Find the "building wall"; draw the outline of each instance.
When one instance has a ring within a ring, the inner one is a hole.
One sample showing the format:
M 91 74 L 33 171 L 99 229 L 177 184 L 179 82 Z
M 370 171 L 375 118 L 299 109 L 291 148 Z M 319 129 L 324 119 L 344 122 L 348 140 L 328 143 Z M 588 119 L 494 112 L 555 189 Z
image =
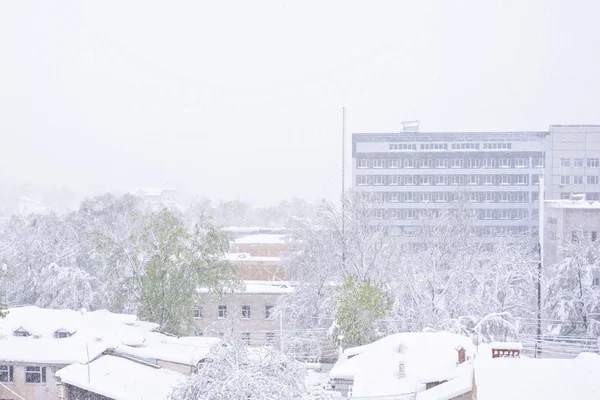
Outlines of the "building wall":
M 568 199 L 573 194 L 584 194 L 588 200 L 600 200 L 600 185 L 598 181 L 600 173 L 600 125 L 572 125 L 570 126 L 550 126 L 550 133 L 546 145 L 546 200 Z
M 573 236 L 573 232 L 579 233 L 586 232 L 589 234 L 589 239 L 593 238 L 591 233 L 595 232 L 596 240 L 600 240 L 600 203 L 597 203 L 597 207 L 591 208 L 580 208 L 576 204 L 570 207 L 566 204 L 560 205 L 555 202 L 547 202 L 544 213 L 545 221 L 544 225 L 545 229 L 544 258 L 544 265 L 549 266 L 561 261 L 564 256 L 562 248 L 570 242 Z M 565 201 L 569 203 L 577 203 L 575 202 Z
M 250 345 L 265 345 L 268 333 L 275 335 L 274 341 L 278 339 L 280 330 L 280 320 L 274 317 L 266 318 L 265 311 L 265 306 L 275 306 L 282 294 L 259 294 L 237 293 L 223 296 L 221 300 L 215 301 L 212 297 L 207 295 L 204 299 L 202 309 L 202 318 L 196 318 L 197 331 L 207 336 L 215 336 L 215 337 L 232 335 L 239 338 L 245 333 L 250 335 Z M 218 305 L 227 305 L 227 318 L 219 318 L 218 313 Z M 242 306 L 250 306 L 250 319 L 242 318 Z
M 189 376 L 194 372 L 195 372 L 195 367 L 189 365 L 172 362 L 161 360 L 157 360 L 156 364 L 161 367 L 176 372 Z
M 233 263 L 236 269 L 237 278 L 241 280 L 281 280 L 285 279 L 285 274 L 283 268 L 276 264 L 271 262 L 235 260 Z
M 72 385 L 64 384 L 60 384 L 62 394 L 60 400 L 113 400 L 108 397 L 103 396 L 96 393 L 85 390 Z
M 479 236 L 513 235 L 529 235 L 537 231 L 537 215 L 539 192 L 539 176 L 543 174 L 543 144 L 547 133 L 541 132 L 501 133 L 495 132 L 473 133 L 433 133 L 403 132 L 391 134 L 353 134 L 353 185 L 357 190 L 370 193 L 372 201 L 379 204 L 376 217 L 385 220 L 391 235 L 418 236 L 419 216 L 422 212 L 437 212 L 455 207 L 457 203 L 467 203 L 477 216 L 476 224 Z
M 53 366 L 33 363 L 31 364 L 12 364 L 14 369 L 13 376 L 13 382 L 2 383 L 22 397 L 27 400 L 56 400 L 58 397 L 58 388 L 57 383 L 54 377 L 54 373 L 65 366 Z M 26 366 L 33 366 L 46 367 L 46 383 L 27 383 L 25 378 Z M 14 399 L 17 397 L 1 385 L 0 388 L 0 399 Z M 12 365 L 10 364 L 5 364 L 0 362 L 3 365 Z
M 232 243 L 231 253 L 247 253 L 255 257 L 281 257 L 284 253 L 288 251 L 288 243 Z

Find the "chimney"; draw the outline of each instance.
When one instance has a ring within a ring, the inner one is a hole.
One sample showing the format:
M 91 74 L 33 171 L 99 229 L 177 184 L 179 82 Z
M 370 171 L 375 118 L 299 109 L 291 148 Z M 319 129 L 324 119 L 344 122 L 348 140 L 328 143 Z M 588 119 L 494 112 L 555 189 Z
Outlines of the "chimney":
M 404 132 L 417 132 L 419 131 L 419 127 L 420 121 L 416 120 L 412 120 L 414 121 L 403 121 L 402 123 Z

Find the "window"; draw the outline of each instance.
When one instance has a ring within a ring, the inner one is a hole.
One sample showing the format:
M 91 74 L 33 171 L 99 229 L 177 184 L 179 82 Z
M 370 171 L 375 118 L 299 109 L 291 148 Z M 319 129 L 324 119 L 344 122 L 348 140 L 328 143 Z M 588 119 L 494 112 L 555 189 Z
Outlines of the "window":
M 443 158 L 438 158 L 436 159 L 435 160 L 435 167 L 438 168 L 447 168 L 448 162 L 447 164 L 447 159 Z
M 528 175 L 514 175 L 514 184 L 519 185 L 526 185 L 528 182 Z
M 595 175 L 593 176 L 587 176 L 587 184 L 599 184 L 599 176 Z
M 543 159 L 543 157 L 533 157 L 532 160 L 532 166 L 535 168 L 543 168 L 544 164 Z
M 0 382 L 13 382 L 13 374 L 14 376 L 13 366 L 4 365 L 0 365 Z
M 32 334 L 25 329 L 21 327 L 17 329 L 13 332 L 14 336 L 21 337 L 27 337 L 31 335 Z
M 464 175 L 452 175 L 448 178 L 450 179 L 449 182 L 450 185 L 463 185 L 464 183 Z
M 511 160 L 508 158 L 499 158 L 498 161 L 498 166 L 501 168 L 509 168 L 511 165 Z
M 421 176 L 420 177 L 420 185 L 431 185 L 432 183 L 432 176 L 430 175 L 423 175 Z
M 46 383 L 46 367 L 32 366 L 26 366 L 26 383 Z
M 595 168 L 600 167 L 600 159 L 596 158 L 590 158 L 588 159 L 587 160 L 587 166 Z
M 387 193 L 387 201 L 390 202 L 399 202 L 399 193 L 395 192 L 389 192 L 391 193 Z
M 561 195 L 561 199 L 563 200 L 567 200 L 571 199 L 571 193 L 569 192 L 562 192 Z
M 494 158 L 483 158 L 482 161 L 482 167 L 487 168 L 495 168 L 496 166 L 496 159 Z
M 572 177 L 568 176 L 561 176 L 561 185 L 565 185 L 570 184 L 571 179 L 570 178 Z
M 373 184 L 376 185 L 385 185 L 386 177 L 382 175 L 377 175 L 372 177 L 373 179 Z
M 203 312 L 202 307 L 196 307 L 194 310 L 194 318 L 203 318 Z
M 374 168 L 384 168 L 385 166 L 385 160 L 381 159 L 374 159 L 373 161 L 372 159 L 373 167 Z
M 384 193 L 380 193 L 378 192 L 376 193 L 372 193 L 371 200 L 372 202 L 379 203 L 383 203 L 384 201 Z
M 504 150 L 511 149 L 511 143 L 484 143 L 483 145 L 483 149 L 490 150 Z
M 398 175 L 392 175 L 388 176 L 388 184 L 391 185 L 399 185 L 401 180 L 401 177 Z
M 369 185 L 369 176 L 362 175 L 358 175 L 357 178 L 357 185 L 363 186 L 364 185 Z
M 434 198 L 435 202 L 447 202 L 448 200 L 448 193 L 446 192 L 436 192 Z
M 399 159 L 389 159 L 388 162 L 389 168 L 399 168 L 401 167 Z
M 539 192 L 533 192 L 531 193 L 532 197 L 532 202 L 539 202 Z
M 478 185 L 479 183 L 479 175 L 467 175 L 467 179 L 466 183 L 469 185 Z
M 407 185 L 414 185 L 415 183 L 415 176 L 411 175 L 408 175 L 404 176 L 404 184 Z
M 481 166 L 481 159 L 479 158 L 467 158 L 467 164 L 466 162 L 467 168 L 480 168 Z
M 241 318 L 244 319 L 250 319 L 250 306 L 244 305 L 241 309 Z
M 417 159 L 405 159 L 404 162 L 404 168 L 416 168 L 417 166 Z
M 529 197 L 527 192 L 515 192 L 513 197 L 513 201 L 519 203 L 527 203 Z
M 561 167 L 570 167 L 571 165 L 571 159 L 561 158 Z
M 589 201 L 599 201 L 600 199 L 600 193 L 586 193 L 586 200 Z
M 424 159 L 420 159 L 420 167 L 423 168 L 431 168 L 431 159 L 425 158 Z
M 495 210 L 489 209 L 483 209 L 485 210 L 481 210 L 481 218 L 483 219 L 490 220 L 495 218 Z
M 574 176 L 572 177 L 573 181 L 572 184 L 583 184 L 583 176 Z
M 594 242 L 597 240 L 597 231 L 592 231 L 591 234 L 591 241 Z
M 417 210 L 413 209 L 406 209 L 408 210 L 404 210 L 405 219 L 416 219 L 417 217 Z
M 250 344 L 251 335 L 250 332 L 243 332 L 241 335 L 242 343 L 247 346 L 251 345 Z
M 520 168 L 528 167 L 529 166 L 529 162 L 528 158 L 524 158 L 518 157 L 520 158 L 515 158 L 514 161 L 515 167 Z
M 578 158 L 574 159 L 573 160 L 573 167 L 580 168 L 584 167 L 584 159 Z
M 417 149 L 416 144 L 412 143 L 393 143 L 389 145 L 389 149 L 398 151 L 399 150 L 415 150 Z
M 54 332 L 54 337 L 58 339 L 71 337 L 70 336 L 72 335 L 67 331 L 65 330 L 58 330 Z
M 422 196 L 421 201 L 424 202 L 431 202 L 432 200 L 432 193 L 425 192 L 421 194 L 423 195 Z
M 480 197 L 478 192 L 470 192 L 468 197 L 468 201 L 471 202 L 478 202 Z
M 266 345 L 272 345 L 275 341 L 275 333 L 271 332 L 267 332 L 265 335 L 265 341 Z
M 498 196 L 498 201 L 501 202 L 509 202 L 510 200 L 510 193 L 506 192 L 500 192 L 496 195 Z
M 540 177 L 542 176 L 535 174 L 533 175 L 532 176 L 532 184 L 535 185 L 539 185 L 540 183 Z
M 436 175 L 435 178 L 435 185 L 447 185 L 448 181 L 448 176 L 446 175 Z
M 414 202 L 414 192 L 408 192 L 404 193 L 404 201 L 407 202 Z
M 367 159 L 358 159 L 358 163 L 357 167 L 360 168 L 368 168 L 369 166 L 369 160 Z
M 501 185 L 508 185 L 511 183 L 510 180 L 511 175 L 499 175 L 498 183 Z
M 571 241 L 575 243 L 579 241 L 579 237 L 578 232 L 574 231 L 573 231 L 571 233 Z
M 492 175 L 483 175 L 482 178 L 482 183 L 485 185 L 493 185 L 494 183 L 494 176 Z
M 219 305 L 218 308 L 218 318 L 224 319 L 227 318 L 227 306 L 225 305 Z
M 384 213 L 382 209 L 378 209 L 376 210 L 372 210 L 372 215 L 374 219 L 383 219 Z
M 459 158 L 455 158 L 450 160 L 450 167 L 453 168 L 462 168 L 463 162 L 462 162 L 463 160 Z
M 483 201 L 486 202 L 493 202 L 495 201 L 494 197 L 495 197 L 493 192 L 485 192 Z

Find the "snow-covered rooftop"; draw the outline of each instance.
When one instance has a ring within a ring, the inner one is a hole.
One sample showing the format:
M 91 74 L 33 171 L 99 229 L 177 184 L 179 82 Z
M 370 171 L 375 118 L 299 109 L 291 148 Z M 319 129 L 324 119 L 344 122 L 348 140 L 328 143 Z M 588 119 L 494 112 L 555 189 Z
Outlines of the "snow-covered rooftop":
M 477 399 L 482 400 L 530 400 L 534 399 L 553 400 L 575 399 L 580 400 L 595 400 L 600 398 L 600 356 L 589 353 L 583 353 L 574 359 L 548 359 L 516 358 L 478 358 L 475 364 L 475 378 L 477 386 Z
M 144 343 L 149 332 L 157 328 L 157 324 L 139 321 L 135 315 L 117 314 L 103 310 L 91 312 L 67 310 L 44 309 L 31 306 L 26 307 L 10 308 L 7 317 L 0 320 L 0 360 L 16 362 L 35 362 L 61 365 L 87 361 L 89 351 L 89 359 L 93 359 L 107 349 L 123 344 L 138 346 Z M 65 337 L 57 338 L 57 332 L 61 332 Z M 15 336 L 17 330 L 26 336 Z
M 280 257 L 253 256 L 248 253 L 230 253 L 226 255 L 226 260 L 234 262 L 261 262 L 272 263 L 276 264 L 282 262 Z
M 117 400 L 130 400 L 134 399 L 155 400 L 162 400 L 167 399 L 174 388 L 186 380 L 186 376 L 176 372 L 146 365 L 120 357 L 108 355 L 99 358 L 88 365 L 74 364 L 57 371 L 56 375 L 62 382 Z
M 267 281 L 247 280 L 243 280 L 243 287 L 239 289 L 236 289 L 234 293 L 243 294 L 287 294 L 292 293 L 294 289 L 290 283 L 286 281 Z M 200 293 L 207 293 L 210 291 L 206 288 L 201 288 L 197 290 Z
M 467 357 L 474 354 L 474 347 L 468 337 L 458 335 L 445 332 L 435 332 L 419 333 L 415 332 L 390 335 L 371 344 L 346 350 L 343 357 L 336 363 L 330 372 L 330 378 L 337 378 L 354 379 L 352 396 L 379 396 L 415 393 L 418 387 L 435 372 L 435 379 L 452 379 L 464 373 L 456 366 L 458 359 L 457 349 L 461 346 L 465 349 Z M 399 374 L 399 363 L 405 363 L 405 377 L 401 378 Z
M 282 234 L 257 234 L 251 235 L 243 236 L 234 240 L 234 244 L 281 244 L 286 243 L 286 238 L 287 240 L 288 235 Z
M 155 363 L 159 360 L 192 366 L 196 366 L 200 361 L 204 359 L 209 352 L 211 347 L 221 340 L 217 338 L 203 337 L 171 337 L 157 333 L 149 333 L 143 345 L 136 347 L 124 345 L 120 345 L 115 349 L 116 353 L 127 355 L 142 359 L 151 363 Z

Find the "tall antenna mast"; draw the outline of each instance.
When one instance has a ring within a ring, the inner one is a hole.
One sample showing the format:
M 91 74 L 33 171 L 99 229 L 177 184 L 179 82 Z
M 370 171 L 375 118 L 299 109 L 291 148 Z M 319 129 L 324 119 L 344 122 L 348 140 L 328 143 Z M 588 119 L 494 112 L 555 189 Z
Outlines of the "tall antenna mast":
M 342 267 L 346 266 L 345 265 L 346 251 L 345 244 L 345 210 L 346 206 L 345 189 L 345 106 L 342 109 L 342 155 L 341 178 L 341 190 L 342 212 Z

